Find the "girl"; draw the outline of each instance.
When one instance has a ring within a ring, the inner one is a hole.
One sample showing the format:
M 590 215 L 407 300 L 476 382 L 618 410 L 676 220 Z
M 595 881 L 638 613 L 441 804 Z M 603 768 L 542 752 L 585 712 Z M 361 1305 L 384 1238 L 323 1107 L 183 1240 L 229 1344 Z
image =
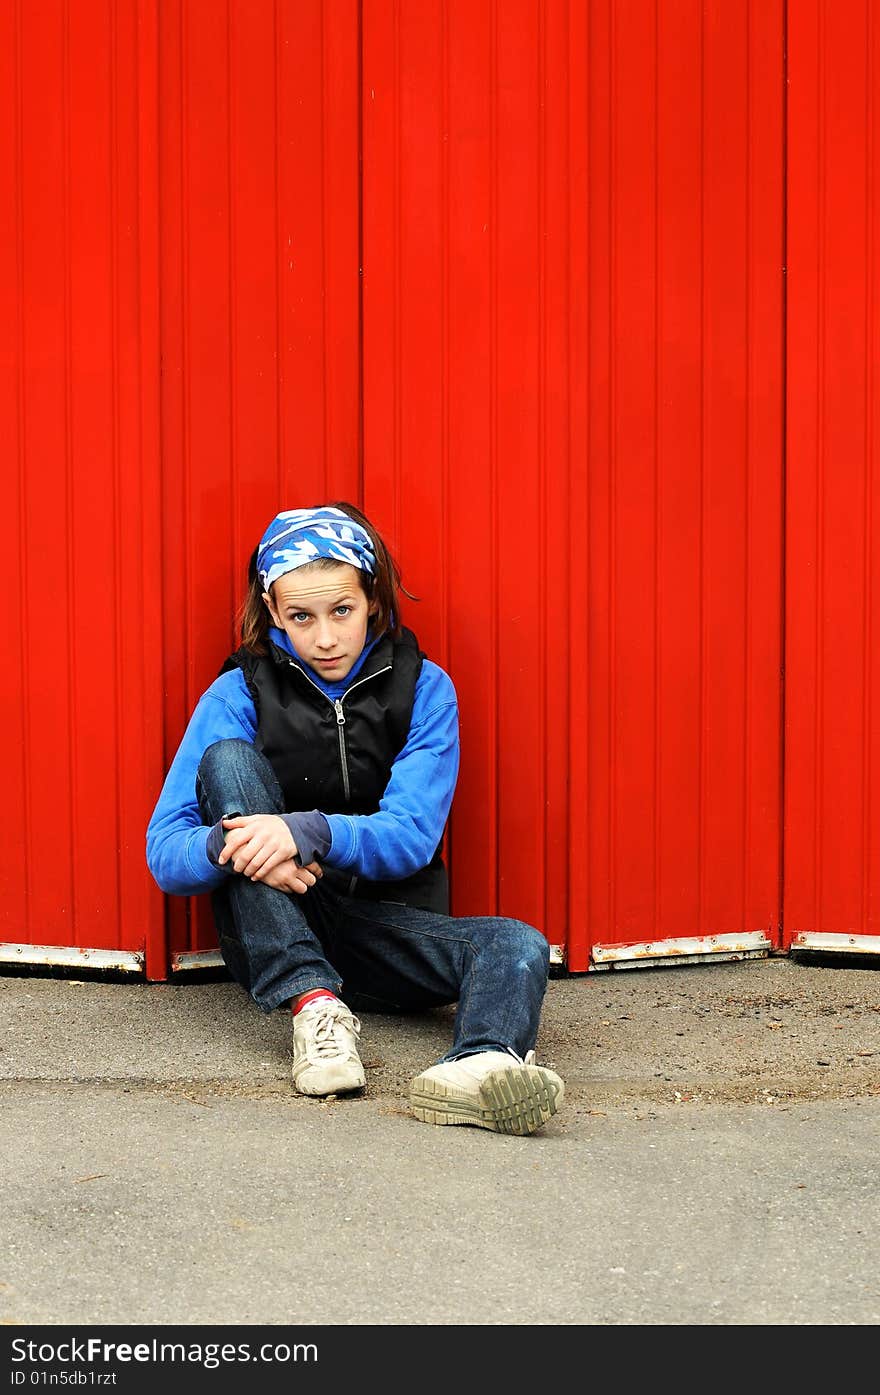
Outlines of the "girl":
M 289 1006 L 293 1015 L 293 1085 L 313 1097 L 357 1090 L 366 1082 L 357 1044 L 362 1026 L 351 1008 L 413 1012 L 457 1001 L 453 1048 L 412 1081 L 408 1099 L 417 1119 L 436 1124 L 469 1124 L 506 1133 L 531 1134 L 556 1112 L 565 1093 L 559 1075 L 535 1063 L 534 1045 L 548 973 L 548 944 L 532 926 L 503 917 L 451 917 L 440 847 L 459 768 L 457 697 L 448 674 L 427 659 L 398 617 L 399 571 L 379 535 L 362 513 L 347 502 L 281 512 L 270 522 L 253 557 L 242 621 L 242 641 L 197 705 L 166 779 L 147 831 L 147 864 L 162 890 L 181 895 L 210 891 L 224 963 L 263 1011 Z

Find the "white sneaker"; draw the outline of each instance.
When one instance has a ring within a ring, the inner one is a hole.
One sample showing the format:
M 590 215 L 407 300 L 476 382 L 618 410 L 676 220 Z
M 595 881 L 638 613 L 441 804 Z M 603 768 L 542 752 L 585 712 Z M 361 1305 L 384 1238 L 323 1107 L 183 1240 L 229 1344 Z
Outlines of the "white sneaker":
M 414 1114 L 421 1121 L 441 1125 L 472 1125 L 500 1132 L 521 1135 L 531 1134 L 543 1125 L 558 1109 L 564 1097 L 564 1083 L 556 1073 L 535 1063 L 535 1051 L 530 1051 L 523 1060 L 505 1052 L 485 1051 L 430 1067 L 410 1083 L 409 1101 Z
M 357 1041 L 361 1028 L 360 1022 L 341 1001 L 321 998 L 306 1004 L 293 1018 L 293 1083 L 298 1092 L 312 1096 L 321 1096 L 362 1088 L 365 1083 L 365 1074 L 358 1052 Z

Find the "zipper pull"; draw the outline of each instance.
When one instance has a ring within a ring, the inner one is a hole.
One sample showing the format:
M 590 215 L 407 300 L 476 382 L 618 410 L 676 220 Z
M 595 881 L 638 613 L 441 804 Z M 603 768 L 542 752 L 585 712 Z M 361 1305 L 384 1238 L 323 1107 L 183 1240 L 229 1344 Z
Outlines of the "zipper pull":
M 339 726 L 344 726 L 346 719 L 342 707 L 341 700 L 338 699 L 334 701 L 334 705 L 336 712 L 337 722 Z

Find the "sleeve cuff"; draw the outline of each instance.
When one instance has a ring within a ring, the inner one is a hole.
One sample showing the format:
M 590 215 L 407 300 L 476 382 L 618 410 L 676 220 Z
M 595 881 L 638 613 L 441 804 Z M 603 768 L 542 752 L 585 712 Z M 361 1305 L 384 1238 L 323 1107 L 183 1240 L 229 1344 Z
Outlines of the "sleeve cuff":
M 219 864 L 219 856 L 222 851 L 225 840 L 225 831 L 220 820 L 211 827 L 208 833 L 205 849 L 207 857 L 214 867 L 225 874 L 235 874 L 231 863 Z
M 330 828 L 325 816 L 318 809 L 313 811 L 290 813 L 281 815 L 288 827 L 298 850 L 295 860 L 299 865 L 307 865 L 314 861 L 323 862 L 330 848 L 332 840 Z
M 327 857 L 327 864 L 341 870 L 346 870 L 353 863 L 356 849 L 355 838 L 350 817 L 345 815 L 333 814 L 326 817 L 331 841 Z

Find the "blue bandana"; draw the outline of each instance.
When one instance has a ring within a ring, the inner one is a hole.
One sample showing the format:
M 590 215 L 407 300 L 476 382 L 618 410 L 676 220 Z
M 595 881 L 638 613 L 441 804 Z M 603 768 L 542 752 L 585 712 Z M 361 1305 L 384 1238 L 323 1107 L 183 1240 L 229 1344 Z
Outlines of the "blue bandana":
M 265 592 L 280 576 L 321 558 L 329 558 L 374 574 L 376 561 L 372 540 L 364 528 L 337 507 L 291 510 L 278 513 L 264 533 L 258 548 L 257 571 Z

